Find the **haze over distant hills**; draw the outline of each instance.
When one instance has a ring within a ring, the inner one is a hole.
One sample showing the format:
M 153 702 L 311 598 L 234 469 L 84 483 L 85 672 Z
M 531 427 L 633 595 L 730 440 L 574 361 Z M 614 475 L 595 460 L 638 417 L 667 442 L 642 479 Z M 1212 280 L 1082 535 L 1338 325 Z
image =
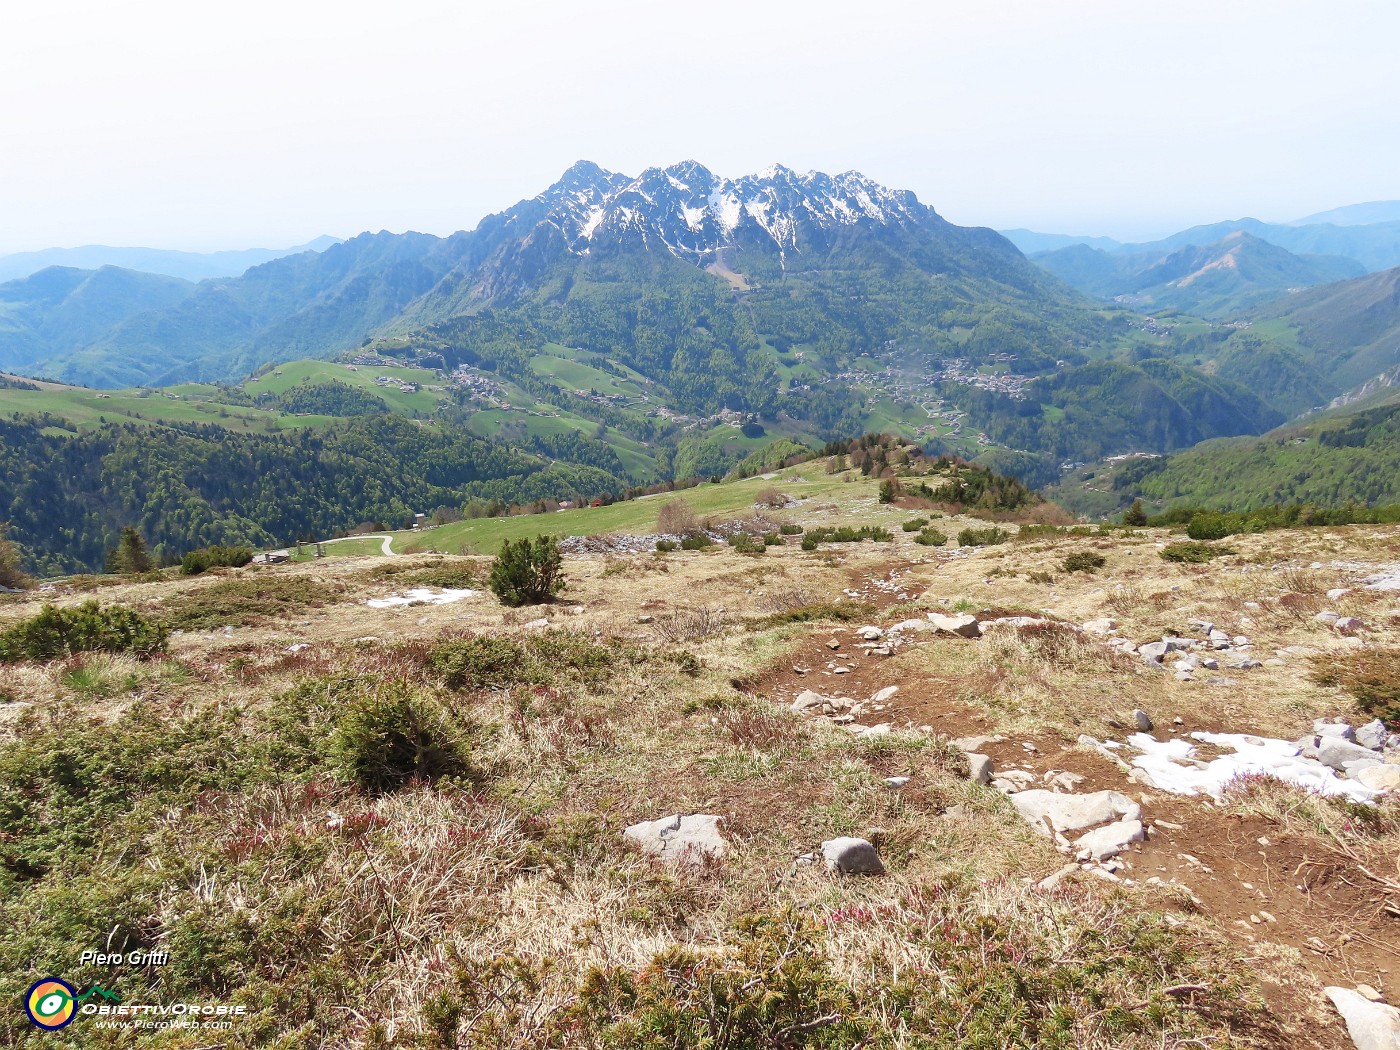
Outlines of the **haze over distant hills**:
M 93 270 L 108 266 L 196 281 L 212 278 L 238 276 L 253 266 L 286 256 L 308 251 L 319 252 L 338 242 L 340 238 L 321 236 L 305 244 L 283 249 L 247 249 L 200 253 L 140 247 L 117 247 L 94 245 L 71 248 L 54 248 L 0 256 L 0 282 L 23 278 L 51 266 Z
M 1338 256 L 1354 260 L 1371 272 L 1400 266 L 1400 218 L 1369 222 L 1362 220 L 1345 222 L 1301 220 L 1295 223 L 1265 223 L 1252 217 L 1195 226 L 1153 242 L 1126 243 L 1107 238 L 1048 234 L 1022 230 L 1004 231 L 1004 235 L 1028 255 L 1084 244 L 1117 255 L 1164 254 L 1184 247 L 1209 245 L 1232 233 L 1243 231 L 1259 239 L 1297 254 Z M 1336 210 L 1340 213 L 1361 216 L 1368 214 L 1390 215 L 1392 206 L 1388 201 Z
M 1391 225 L 1275 227 L 1250 221 L 1198 227 L 1148 245 L 1104 249 L 1077 243 L 1028 260 L 995 231 L 954 226 L 913 195 L 858 174 L 800 173 L 780 165 L 740 178 L 722 178 L 692 160 L 627 176 L 580 160 L 547 189 L 448 237 L 380 231 L 196 283 L 119 268 L 54 267 L 0 285 L 0 369 L 108 388 L 237 382 L 286 361 L 341 358 L 340 370 L 284 401 L 271 419 L 262 387 L 202 387 L 168 395 L 205 401 L 180 418 L 233 418 L 216 406 L 259 409 L 255 426 L 316 426 L 375 407 L 380 386 L 344 393 L 352 363 L 409 370 L 413 405 L 385 406 L 634 482 L 680 470 L 719 474 L 733 461 L 735 427 L 806 442 L 887 427 L 1040 485 L 1058 479 L 1064 464 L 1138 451 L 1170 453 L 1212 438 L 1258 434 L 1339 398 L 1360 397 L 1400 362 L 1389 333 L 1400 329 L 1388 276 L 1345 254 L 1293 251 L 1255 233 L 1303 238 L 1370 236 L 1374 248 Z M 83 411 L 160 426 L 168 413 L 110 398 Z M 15 406 L 62 414 L 75 396 L 10 388 Z
M 1340 256 L 1297 255 L 1238 229 L 1207 245 L 1190 244 L 1165 252 L 1161 250 L 1113 253 L 1080 244 L 1034 255 L 1034 261 L 1078 289 L 1105 298 L 1117 298 L 1147 311 L 1170 307 L 1209 317 L 1233 316 L 1298 289 L 1364 275 L 1367 269 L 1357 261 Z
M 1331 224 L 1341 226 L 1366 225 L 1384 222 L 1400 222 L 1400 201 L 1375 201 L 1345 206 L 1318 213 L 1293 221 L 1290 225 Z

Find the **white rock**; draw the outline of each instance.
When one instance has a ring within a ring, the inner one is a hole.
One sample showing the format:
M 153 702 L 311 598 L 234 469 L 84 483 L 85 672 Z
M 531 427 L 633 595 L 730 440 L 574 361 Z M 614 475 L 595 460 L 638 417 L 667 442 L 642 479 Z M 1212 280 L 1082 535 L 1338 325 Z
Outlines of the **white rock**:
M 1068 864 L 1049 876 L 1041 880 L 1037 885 L 1040 890 L 1049 890 L 1057 888 L 1064 879 L 1080 870 L 1078 864 Z
M 1352 778 L 1365 787 L 1377 792 L 1400 792 L 1400 765 L 1383 763 L 1362 768 L 1352 774 Z
M 1041 789 L 1022 791 L 1012 797 L 1013 803 L 1024 818 L 1042 833 L 1048 835 L 1047 820 L 1054 831 L 1059 833 L 1084 830 L 1122 818 L 1139 821 L 1142 808 L 1127 796 L 1115 791 L 1102 791 L 1081 795 L 1057 793 Z
M 1076 854 L 1080 859 L 1102 861 L 1121 854 L 1133 843 L 1141 841 L 1146 837 L 1142 823 L 1137 819 L 1123 819 L 1086 833 L 1074 842 Z
M 675 815 L 633 825 L 625 828 L 623 835 L 639 844 L 644 852 L 674 864 L 703 862 L 707 858 L 720 859 L 726 854 L 726 846 L 719 833 L 719 826 L 724 820 L 723 816 L 696 814 L 684 816 Z
M 1085 780 L 1085 776 L 1068 771 L 1049 770 L 1042 775 L 1042 780 L 1053 790 L 1064 792 L 1073 792 Z
M 967 757 L 969 768 L 969 779 L 976 783 L 985 785 L 990 784 L 994 768 L 994 764 L 991 758 L 983 754 L 975 753 L 968 753 Z
M 815 708 L 820 709 L 822 705 L 829 702 L 826 697 L 811 690 L 805 690 L 797 696 L 792 705 L 792 710 L 798 712 L 805 712 Z
M 905 633 L 922 633 L 936 630 L 934 625 L 925 620 L 911 619 L 897 623 L 890 628 L 887 634 L 894 635 Z
M 900 688 L 896 685 L 882 688 L 875 693 L 869 698 L 869 702 L 873 704 L 881 704 L 885 703 L 895 695 Z
M 951 634 L 966 638 L 975 638 L 980 634 L 977 617 L 967 614 L 958 614 L 948 615 L 936 613 L 929 613 L 928 619 L 933 628 L 939 632 Z
M 1330 600 L 1336 601 L 1350 592 L 1350 588 L 1335 588 L 1327 591 L 1325 596 Z
M 1316 613 L 1313 618 L 1315 622 L 1321 623 L 1329 626 L 1335 623 L 1340 617 L 1336 612 L 1326 610 Z
M 1400 1010 L 1388 1005 L 1372 1001 L 1354 990 L 1332 986 L 1323 989 L 1345 1021 L 1349 1035 L 1357 1050 L 1400 1050 Z
M 957 738 L 949 741 L 949 746 L 967 753 L 979 752 L 988 744 L 1001 742 L 1006 738 L 999 735 L 993 736 L 977 736 Z
M 1117 629 L 1118 625 L 1116 621 L 1110 618 L 1098 618 L 1086 621 L 1082 626 L 1084 630 L 1090 633 L 1101 635 L 1106 635 L 1110 634 Z
M 1333 629 L 1342 634 L 1347 635 L 1353 635 L 1360 631 L 1366 630 L 1366 625 L 1359 619 L 1355 617 L 1341 617 L 1332 624 Z
M 1354 729 L 1348 724 L 1343 722 L 1330 722 L 1319 719 L 1314 722 L 1313 731 L 1316 736 L 1338 739 L 1354 742 L 1356 738 Z
M 822 855 L 828 871 L 844 874 L 878 875 L 884 873 L 884 866 L 874 846 L 865 839 L 850 837 L 842 837 L 831 840 L 824 841 L 821 846 Z

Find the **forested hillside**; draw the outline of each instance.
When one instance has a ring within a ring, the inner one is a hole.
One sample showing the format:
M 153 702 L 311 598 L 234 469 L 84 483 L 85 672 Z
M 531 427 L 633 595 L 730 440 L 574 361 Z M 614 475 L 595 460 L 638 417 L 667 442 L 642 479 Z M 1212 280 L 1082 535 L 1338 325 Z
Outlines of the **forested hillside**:
M 1264 437 L 1209 441 L 1169 457 L 1135 459 L 1071 474 L 1049 494 L 1077 511 L 1094 515 L 1114 514 L 1139 497 L 1155 508 L 1201 507 L 1224 510 L 1246 510 L 1275 505 L 1308 504 L 1335 509 L 1350 504 L 1400 504 L 1400 405 L 1392 404 L 1281 429 Z
M 79 434 L 55 432 L 62 420 L 0 421 L 0 520 L 8 520 L 33 569 L 44 574 L 100 569 L 122 526 L 136 526 L 161 559 L 176 558 L 186 550 L 211 544 L 267 546 L 343 532 L 365 521 L 400 526 L 415 513 L 459 505 L 471 498 L 516 502 L 620 492 L 626 483 L 601 469 L 555 462 L 482 441 L 459 429 L 422 425 L 390 414 L 344 421 L 324 430 L 277 437 L 241 434 L 208 425 L 154 427 L 110 424 Z

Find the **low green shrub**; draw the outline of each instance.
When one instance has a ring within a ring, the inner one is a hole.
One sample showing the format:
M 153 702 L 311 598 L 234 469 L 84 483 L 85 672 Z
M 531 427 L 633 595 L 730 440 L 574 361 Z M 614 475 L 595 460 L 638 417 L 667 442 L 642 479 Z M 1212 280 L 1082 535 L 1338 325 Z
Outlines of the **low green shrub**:
M 783 536 L 801 535 L 804 530 L 802 525 L 788 523 L 780 526 L 779 531 Z
M 864 526 L 857 528 L 849 526 L 825 526 L 808 529 L 804 536 L 803 549 L 815 549 L 815 544 L 824 542 L 843 543 L 850 543 L 868 540 L 875 542 L 891 542 L 894 536 L 887 530 L 879 526 Z M 813 547 L 806 546 L 809 540 L 813 541 Z
M 745 533 L 734 533 L 727 538 L 727 542 L 736 552 L 746 554 L 763 554 L 767 546 L 761 540 L 757 540 Z
M 902 524 L 902 530 L 907 533 L 913 533 L 918 532 L 928 525 L 929 521 L 928 517 L 916 517 L 907 521 Z
M 1214 546 L 1209 543 L 1190 541 L 1167 544 L 1159 553 L 1161 558 L 1170 562 L 1187 563 L 1205 563 L 1215 558 L 1235 553 L 1231 548 Z
M 948 541 L 948 536 L 936 528 L 930 527 L 924 527 L 915 538 L 916 543 L 928 546 L 944 546 Z
M 818 602 L 799 606 L 771 614 L 755 623 L 755 629 L 799 623 L 818 622 L 868 622 L 879 614 L 875 606 L 864 602 Z
M 396 559 L 375 567 L 372 576 L 390 579 L 395 585 L 403 588 L 432 587 L 447 589 L 469 589 L 483 586 L 481 567 L 473 561 L 441 558 L 424 563 L 403 565 L 395 564 Z
M 373 794 L 384 794 L 416 781 L 426 781 L 467 773 L 466 747 L 457 737 L 450 714 L 437 701 L 404 685 L 391 686 L 361 696 L 341 711 L 328 743 L 328 758 L 337 777 Z
M 189 551 L 184 555 L 181 564 L 181 572 L 186 575 L 197 575 L 211 568 L 222 567 L 241 567 L 251 563 L 254 551 L 249 546 L 225 547 L 216 545 Z
M 641 651 L 618 645 L 600 645 L 574 631 L 550 630 L 517 640 L 485 636 L 453 640 L 436 645 L 427 655 L 427 665 L 449 688 L 462 690 L 503 689 L 518 685 L 545 685 L 558 681 L 576 681 L 591 687 L 603 684 L 613 668 L 619 664 L 640 662 L 644 657 Z
M 657 552 L 666 553 L 675 552 L 678 548 L 678 544 L 672 540 L 666 539 L 657 539 L 655 547 Z
M 161 606 L 161 621 L 171 630 L 202 630 L 231 626 L 259 626 L 271 620 L 295 614 L 309 607 L 323 607 L 344 587 L 328 585 L 299 575 L 268 573 L 246 579 L 228 579 L 172 596 Z
M 998 527 L 993 526 L 982 529 L 965 528 L 958 533 L 958 542 L 960 546 L 978 546 L 997 545 L 1007 542 L 1011 537 L 1010 533 Z
M 145 658 L 162 651 L 167 643 L 168 629 L 161 624 L 149 621 L 131 608 L 117 605 L 104 607 L 94 600 L 68 609 L 45 604 L 38 614 L 10 627 L 0 634 L 0 662 L 12 663 L 24 660 L 50 660 L 83 652 L 124 652 Z
M 707 548 L 713 545 L 713 541 L 708 535 L 701 533 L 701 534 L 686 536 L 680 541 L 680 547 L 684 550 L 699 550 Z
M 1066 556 L 1061 563 L 1061 570 L 1068 573 L 1081 572 L 1092 574 L 1105 565 L 1106 560 L 1103 556 L 1091 551 L 1077 551 Z

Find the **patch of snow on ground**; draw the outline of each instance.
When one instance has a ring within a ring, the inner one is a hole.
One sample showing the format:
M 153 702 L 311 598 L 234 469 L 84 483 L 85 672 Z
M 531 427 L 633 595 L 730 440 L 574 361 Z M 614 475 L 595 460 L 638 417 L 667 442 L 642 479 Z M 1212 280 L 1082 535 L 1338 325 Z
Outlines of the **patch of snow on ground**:
M 1144 732 L 1128 736 L 1127 743 L 1142 754 L 1133 758 L 1131 764 L 1144 772 L 1158 789 L 1181 795 L 1206 794 L 1216 799 L 1221 798 L 1226 785 L 1240 775 L 1263 774 L 1324 795 L 1344 795 L 1357 802 L 1371 801 L 1377 793 L 1356 782 L 1339 777 L 1335 771 L 1317 762 L 1300 757 L 1297 745 L 1287 741 L 1242 734 L 1222 734 L 1197 732 L 1189 735 L 1195 740 L 1234 751 L 1206 762 L 1196 759 L 1196 747 L 1181 739 L 1159 741 Z
M 475 596 L 481 592 L 468 589 L 445 589 L 438 591 L 428 588 L 417 588 L 407 591 L 401 595 L 392 595 L 385 598 L 368 600 L 367 604 L 373 608 L 387 608 L 423 604 L 442 605 L 457 602 Z

